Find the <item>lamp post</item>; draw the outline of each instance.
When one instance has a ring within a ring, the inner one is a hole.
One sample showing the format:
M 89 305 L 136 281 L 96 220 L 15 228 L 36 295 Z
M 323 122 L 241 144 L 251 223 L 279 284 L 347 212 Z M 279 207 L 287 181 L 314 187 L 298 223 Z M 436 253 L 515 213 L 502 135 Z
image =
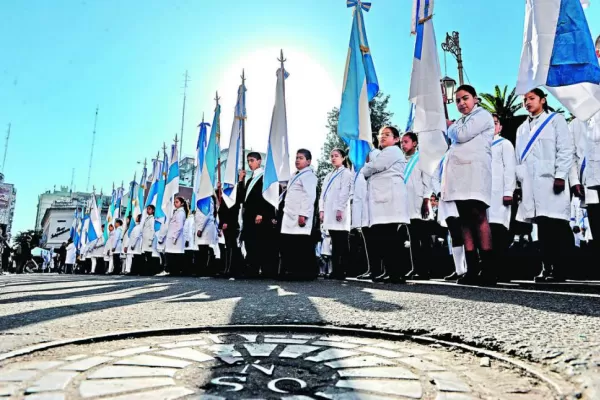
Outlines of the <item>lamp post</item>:
M 456 81 L 452 78 L 446 76 L 440 80 L 441 87 L 445 112 L 446 119 L 449 119 L 448 109 L 447 108 L 447 104 L 451 104 L 454 100 L 454 96 L 456 84 Z
M 446 35 L 446 39 L 442 46 L 443 51 L 451 53 L 455 58 L 457 60 L 459 77 L 459 84 L 462 85 L 464 84 L 463 75 L 462 50 L 460 46 L 459 33 L 454 31 L 451 36 L 448 32 Z

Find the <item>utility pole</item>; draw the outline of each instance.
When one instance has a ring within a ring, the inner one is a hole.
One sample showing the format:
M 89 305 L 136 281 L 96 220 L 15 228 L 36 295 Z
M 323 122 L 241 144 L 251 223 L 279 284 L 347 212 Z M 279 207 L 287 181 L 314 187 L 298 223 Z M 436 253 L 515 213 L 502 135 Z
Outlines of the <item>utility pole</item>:
M 216 136 L 217 144 L 219 152 L 217 162 L 217 208 L 219 208 L 222 200 L 222 194 L 221 171 L 221 155 L 220 148 L 221 150 L 220 143 L 220 112 L 215 122 L 217 126 L 215 127 L 216 131 Z M 218 112 L 219 106 L 220 108 L 219 101 L 221 99 L 218 95 L 218 91 L 216 91 L 216 95 L 215 99 L 214 99 L 216 103 L 215 112 Z
M 4 154 L 1 172 L 4 173 L 4 171 L 7 155 L 9 141 L 11 130 L 11 123 L 9 123 L 7 133 L 5 145 Z
M 74 167 L 72 170 L 72 175 L 70 189 L 71 196 L 72 196 L 74 188 L 73 190 L 74 183 L 75 169 Z
M 459 79 L 459 85 L 464 85 L 463 73 L 462 50 L 460 46 L 459 32 L 454 31 L 451 36 L 448 32 L 446 35 L 446 39 L 442 46 L 443 51 L 451 53 L 455 58 L 457 62 L 458 67 Z
M 184 85 L 183 90 L 184 88 L 183 102 L 182 115 L 181 126 L 180 137 L 181 139 L 179 153 L 179 158 L 181 161 L 182 153 L 182 149 L 184 133 L 184 129 L 185 113 L 186 103 L 187 91 L 189 79 L 188 71 L 186 69 L 184 81 Z
M 88 174 L 86 189 L 86 192 L 88 192 L 91 178 L 91 174 L 93 158 L 95 142 L 96 131 L 98 115 L 99 107 L 97 106 L 95 114 L 94 126 L 92 140 L 90 159 L 89 163 Z

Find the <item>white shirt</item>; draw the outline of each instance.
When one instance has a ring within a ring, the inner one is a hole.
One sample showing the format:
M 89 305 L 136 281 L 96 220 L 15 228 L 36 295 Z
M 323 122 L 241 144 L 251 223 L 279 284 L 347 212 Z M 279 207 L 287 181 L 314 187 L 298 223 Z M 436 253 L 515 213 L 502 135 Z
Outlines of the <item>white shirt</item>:
M 153 242 L 155 234 L 154 226 L 155 220 L 154 215 L 148 216 L 144 219 L 142 229 L 142 252 L 153 252 Z
M 76 248 L 74 244 L 75 243 L 71 243 L 67 246 L 66 251 L 66 257 L 65 264 L 75 264 L 76 262 Z
M 512 197 L 516 186 L 516 161 L 514 148 L 510 141 L 503 138 L 499 135 L 495 135 L 492 147 L 492 190 L 491 203 L 488 209 L 488 219 L 490 223 L 500 224 L 509 229 L 511 214 L 511 206 L 504 206 L 503 201 L 504 196 Z
M 140 255 L 142 252 L 142 228 L 141 224 L 136 224 L 132 230 L 130 235 L 130 239 L 128 245 L 128 253 Z
M 404 179 L 406 182 L 409 211 L 410 219 L 422 219 L 422 207 L 424 199 L 429 199 L 432 193 L 431 184 L 432 178 L 422 170 L 422 164 L 420 160 L 416 161 L 411 173 L 409 167 L 411 164 L 411 159 L 418 155 L 414 154 L 411 156 L 406 156 L 407 165 Z M 406 174 L 410 173 L 407 181 Z
M 281 231 L 282 234 L 311 235 L 314 213 L 314 206 L 316 198 L 316 192 L 318 180 L 312 168 L 309 166 L 297 172 L 290 180 L 286 192 L 284 210 Z M 305 226 L 300 228 L 297 219 L 301 216 L 306 217 Z
M 168 228 L 166 238 L 166 245 L 165 252 L 170 253 L 184 253 L 185 242 L 183 238 L 183 234 L 184 226 L 186 218 L 185 211 L 182 206 L 175 210 L 168 223 Z
M 368 203 L 367 182 L 361 169 L 354 179 L 354 183 L 352 187 L 352 215 L 351 228 L 360 228 L 369 226 L 369 214 Z

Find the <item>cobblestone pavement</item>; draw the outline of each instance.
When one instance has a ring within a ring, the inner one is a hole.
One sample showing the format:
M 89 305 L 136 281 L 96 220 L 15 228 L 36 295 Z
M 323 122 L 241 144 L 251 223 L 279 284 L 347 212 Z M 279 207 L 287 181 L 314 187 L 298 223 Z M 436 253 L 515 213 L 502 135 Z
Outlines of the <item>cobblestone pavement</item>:
M 537 363 L 550 374 L 557 373 L 577 388 L 569 397 L 600 400 L 600 294 L 538 292 L 526 290 L 491 289 L 428 284 L 384 285 L 366 283 L 322 281 L 312 282 L 238 281 L 185 278 L 146 278 L 40 275 L 0 276 L 0 353 L 32 344 L 54 340 L 133 330 L 236 324 L 310 324 L 369 328 L 424 335 L 493 350 L 521 359 Z M 477 381 L 468 382 L 476 398 L 532 398 L 504 392 L 503 396 L 489 397 L 476 391 Z M 469 394 L 439 392 L 439 399 L 467 399 Z M 433 386 L 421 385 L 423 397 L 430 396 Z M 460 372 L 461 363 L 448 371 Z M 419 376 L 420 383 L 427 379 Z

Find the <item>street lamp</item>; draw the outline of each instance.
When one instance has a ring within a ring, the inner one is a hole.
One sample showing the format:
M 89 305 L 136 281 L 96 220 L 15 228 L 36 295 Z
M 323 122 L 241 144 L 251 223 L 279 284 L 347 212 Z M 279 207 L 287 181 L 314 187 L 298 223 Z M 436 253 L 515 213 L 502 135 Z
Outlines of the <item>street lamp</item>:
M 463 75 L 462 50 L 460 46 L 459 33 L 454 31 L 451 36 L 448 32 L 446 35 L 446 39 L 442 46 L 443 51 L 451 53 L 457 61 L 459 77 L 459 81 L 460 85 L 464 85 Z
M 455 80 L 447 76 L 443 77 L 440 81 L 444 106 L 445 114 L 446 119 L 449 119 L 449 114 L 446 106 L 454 101 L 454 95 L 456 84 Z

